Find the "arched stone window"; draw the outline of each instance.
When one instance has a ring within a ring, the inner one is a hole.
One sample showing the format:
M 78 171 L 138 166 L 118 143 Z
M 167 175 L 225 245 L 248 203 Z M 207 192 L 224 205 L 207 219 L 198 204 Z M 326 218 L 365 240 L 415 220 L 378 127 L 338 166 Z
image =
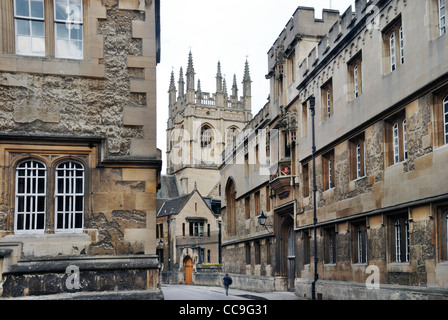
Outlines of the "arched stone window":
M 204 125 L 201 129 L 201 135 L 200 133 L 201 143 L 201 148 L 212 148 L 212 145 L 214 137 L 213 130 L 210 126 L 206 125 Z
M 46 196 L 46 181 L 47 173 L 45 164 L 35 160 L 28 160 L 20 163 L 16 166 L 15 191 L 15 212 L 14 229 L 15 233 L 43 233 L 45 228 Z
M 74 161 L 67 161 L 60 164 L 56 167 L 55 198 L 55 232 L 62 232 L 82 230 L 83 226 L 84 210 L 84 184 L 85 180 L 84 173 L 84 168 L 82 164 Z
M 240 130 L 239 129 L 235 127 L 230 127 L 232 128 L 227 129 L 227 145 L 229 146 L 233 144 L 234 145 L 236 144 L 236 140 L 238 135 L 240 134 Z

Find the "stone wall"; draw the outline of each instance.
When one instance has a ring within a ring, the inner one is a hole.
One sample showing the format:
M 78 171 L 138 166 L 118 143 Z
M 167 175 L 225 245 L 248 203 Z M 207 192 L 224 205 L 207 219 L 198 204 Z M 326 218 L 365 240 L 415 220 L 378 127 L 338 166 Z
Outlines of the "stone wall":
M 163 295 L 159 287 L 159 274 L 157 268 L 157 261 L 154 257 L 141 255 L 139 258 L 122 256 L 118 258 L 104 257 L 67 259 L 63 257 L 50 259 L 46 258 L 36 259 L 23 259 L 19 264 L 15 265 L 5 272 L 2 287 L 2 297 L 9 298 L 13 297 L 36 296 L 66 293 L 74 294 L 79 293 L 96 292 L 140 291 L 151 290 L 153 295 L 145 297 L 152 299 L 162 299 Z M 74 278 L 74 269 L 78 274 Z
M 107 10 L 107 19 L 98 21 L 98 33 L 104 37 L 104 56 L 99 62 L 105 66 L 105 75 L 98 74 L 96 78 L 89 78 L 72 75 L 39 74 L 20 72 L 16 73 L 0 72 L 0 128 L 3 134 L 26 134 L 30 132 L 36 135 L 100 136 L 108 138 L 107 154 L 113 156 L 131 156 L 130 147 L 132 139 L 143 138 L 143 126 L 124 125 L 123 110 L 125 106 L 132 105 L 138 107 L 146 106 L 146 93 L 135 93 L 130 90 L 131 79 L 139 79 L 143 77 L 144 68 L 128 68 L 128 56 L 137 56 L 142 55 L 142 39 L 132 37 L 132 21 L 145 21 L 145 13 L 140 11 L 120 10 L 114 7 Z

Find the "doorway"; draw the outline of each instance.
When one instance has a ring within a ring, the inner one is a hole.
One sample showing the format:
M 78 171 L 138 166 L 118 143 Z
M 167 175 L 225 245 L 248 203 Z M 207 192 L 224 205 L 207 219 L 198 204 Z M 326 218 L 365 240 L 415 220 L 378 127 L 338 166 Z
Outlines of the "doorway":
M 190 285 L 193 284 L 192 278 L 193 272 L 193 262 L 191 258 L 189 257 L 185 260 L 184 264 L 185 276 L 185 283 L 186 285 Z
M 278 250 L 279 266 L 278 264 L 279 275 L 285 278 L 285 284 L 288 291 L 293 291 L 296 272 L 295 273 L 296 266 L 295 243 L 295 235 L 293 219 L 290 213 L 292 211 L 291 208 L 287 208 L 291 210 L 286 210 L 279 212 L 277 216 L 278 228 L 278 234 L 277 238 L 278 244 Z

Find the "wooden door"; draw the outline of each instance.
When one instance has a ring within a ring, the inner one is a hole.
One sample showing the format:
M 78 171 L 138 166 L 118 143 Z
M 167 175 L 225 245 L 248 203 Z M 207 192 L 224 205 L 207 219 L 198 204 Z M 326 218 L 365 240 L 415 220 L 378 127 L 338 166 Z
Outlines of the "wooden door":
M 191 258 L 188 258 L 185 262 L 185 284 L 190 285 L 194 282 L 192 280 L 193 268 L 193 262 Z

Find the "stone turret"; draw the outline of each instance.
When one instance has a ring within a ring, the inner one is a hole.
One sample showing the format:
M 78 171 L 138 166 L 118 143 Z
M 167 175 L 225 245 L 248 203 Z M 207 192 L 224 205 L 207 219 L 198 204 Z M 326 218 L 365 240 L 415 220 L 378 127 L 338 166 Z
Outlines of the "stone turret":
M 222 87 L 223 81 L 223 79 L 221 71 L 221 63 L 218 61 L 217 73 L 216 78 L 216 91 L 217 93 L 221 93 L 223 90 L 223 85 Z
M 238 99 L 238 89 L 236 75 L 234 75 L 232 89 L 232 95 L 233 99 Z
M 195 73 L 193 65 L 193 60 L 191 51 L 190 51 L 188 60 L 187 73 L 186 71 L 187 87 L 187 104 L 190 103 L 194 103 L 195 101 L 195 89 L 194 85 L 195 81 Z
M 249 64 L 247 60 L 246 59 L 243 81 L 243 96 L 245 108 L 247 110 L 251 110 L 251 83 L 252 83 L 250 75 Z
M 185 83 L 183 73 L 183 71 L 182 66 L 180 69 L 178 85 L 179 94 L 178 96 L 179 98 L 183 98 L 185 93 L 184 92 L 184 87 Z
M 168 94 L 169 92 L 169 107 L 171 108 L 175 105 L 176 101 L 176 95 L 177 91 L 176 89 L 174 75 L 174 71 L 172 71 L 171 76 L 169 89 Z

